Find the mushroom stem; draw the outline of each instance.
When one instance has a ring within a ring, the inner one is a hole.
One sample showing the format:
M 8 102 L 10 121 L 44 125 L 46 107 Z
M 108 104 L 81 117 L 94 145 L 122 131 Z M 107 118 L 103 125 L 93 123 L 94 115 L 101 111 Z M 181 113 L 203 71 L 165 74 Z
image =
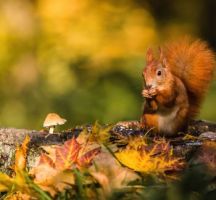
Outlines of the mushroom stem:
M 54 130 L 55 126 L 51 126 L 49 129 L 49 134 L 53 134 L 54 132 Z

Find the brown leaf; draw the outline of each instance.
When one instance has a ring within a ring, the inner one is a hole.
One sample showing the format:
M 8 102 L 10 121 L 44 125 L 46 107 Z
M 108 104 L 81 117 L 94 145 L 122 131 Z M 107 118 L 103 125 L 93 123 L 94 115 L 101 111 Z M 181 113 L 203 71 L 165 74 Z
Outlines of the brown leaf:
M 77 162 L 78 166 L 82 167 L 86 167 L 90 165 L 92 161 L 92 160 L 96 155 L 100 153 L 101 149 L 99 146 L 98 148 L 96 148 L 92 150 L 89 151 L 83 155 L 78 158 Z
M 73 138 L 65 142 L 63 146 L 57 147 L 56 148 L 56 159 L 55 164 L 56 168 L 62 170 L 66 169 L 70 169 L 72 166 L 72 164 L 76 162 L 79 152 L 81 148 L 80 144 L 77 142 L 75 138 Z
M 138 175 L 132 170 L 129 169 L 121 166 L 115 158 L 110 153 L 110 152 L 103 150 L 103 152 L 98 155 L 94 160 L 95 164 L 90 167 L 89 171 L 91 174 L 98 182 L 102 187 L 105 194 L 105 195 L 109 195 L 112 190 L 114 189 L 118 189 L 128 185 L 129 182 L 139 179 Z
M 90 165 L 93 158 L 100 152 L 100 148 L 96 148 L 92 150 L 88 151 L 83 155 L 81 149 L 81 145 L 77 142 L 75 138 L 72 138 L 64 143 L 63 145 L 52 148 L 55 149 L 55 156 L 53 153 L 54 151 L 51 149 L 48 151 L 52 152 L 51 156 L 43 153 L 41 155 L 37 164 L 31 171 L 31 173 L 34 177 L 34 182 L 40 186 L 44 190 L 48 192 L 53 196 L 58 192 L 65 190 L 69 185 L 74 184 L 74 175 L 72 171 L 66 169 L 70 169 L 77 164 L 78 167 L 85 167 Z
M 38 162 L 39 165 L 46 164 L 53 168 L 55 168 L 55 164 L 51 158 L 45 154 L 44 153 L 42 154 L 41 155 L 39 159 L 39 164 Z
M 13 177 L 9 177 L 8 175 L 1 173 L 0 174 L 0 191 L 10 191 L 7 195 L 6 199 L 29 199 L 30 195 L 35 197 L 36 198 L 38 194 L 35 191 L 32 187 L 30 187 L 28 175 L 26 169 L 27 146 L 30 140 L 30 139 L 27 135 L 21 146 L 16 148 L 15 157 L 15 164 L 13 168 L 15 172 L 14 176 Z
M 13 193 L 5 198 L 5 200 L 30 200 L 31 198 L 31 196 L 27 194 L 22 193 L 19 191 L 15 193 Z
M 36 167 L 32 169 L 30 173 L 33 175 L 34 175 L 34 182 L 44 190 L 50 193 L 52 195 L 50 196 L 55 196 L 57 192 L 60 192 L 64 190 L 70 186 L 68 185 L 74 184 L 74 175 L 72 172 L 72 171 L 63 170 L 59 170 L 51 166 L 49 162 L 40 163 L 39 161 L 40 164 Z
M 55 148 L 59 145 L 51 145 L 47 146 L 41 146 L 42 149 L 48 154 L 50 158 L 54 161 L 56 160 L 56 149 Z
M 27 135 L 24 140 L 21 146 L 22 147 L 18 147 L 16 148 L 15 157 L 15 165 L 14 167 L 16 173 L 19 170 L 24 170 L 26 167 L 26 162 L 27 150 L 27 146 L 30 140 L 30 137 Z
M 105 173 L 99 172 L 92 172 L 91 174 L 98 182 L 102 187 L 106 195 L 110 194 L 111 190 L 111 187 L 109 178 Z
M 55 188 L 55 182 L 53 182 L 53 177 L 55 177 L 58 173 L 58 172 L 55 168 L 51 167 L 48 163 L 43 163 L 45 164 L 40 164 L 37 166 L 31 169 L 30 174 L 34 176 L 34 182 L 44 190 L 48 192 L 53 196 L 57 193 L 56 189 Z

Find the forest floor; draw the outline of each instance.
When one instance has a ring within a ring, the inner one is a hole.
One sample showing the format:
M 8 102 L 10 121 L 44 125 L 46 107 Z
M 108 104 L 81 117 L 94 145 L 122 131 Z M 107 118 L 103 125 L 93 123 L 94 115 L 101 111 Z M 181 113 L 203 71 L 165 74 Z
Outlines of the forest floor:
M 150 131 L 140 130 L 138 127 L 128 128 L 118 125 L 113 126 L 109 125 L 101 125 L 97 123 L 93 125 L 81 126 L 66 130 L 59 133 L 49 134 L 45 131 L 37 131 L 21 129 L 0 129 L 0 192 L 1 199 L 111 199 L 148 199 L 152 200 L 157 199 L 177 199 L 181 200 L 186 199 L 216 199 L 216 124 L 204 121 L 192 121 L 185 133 L 180 133 L 174 137 L 167 138 L 152 135 Z

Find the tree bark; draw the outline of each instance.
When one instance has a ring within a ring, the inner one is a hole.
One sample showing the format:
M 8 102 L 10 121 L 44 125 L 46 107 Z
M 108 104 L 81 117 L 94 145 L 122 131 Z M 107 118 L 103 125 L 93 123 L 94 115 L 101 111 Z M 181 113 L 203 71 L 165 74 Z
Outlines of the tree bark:
M 66 140 L 70 139 L 75 136 L 76 138 L 83 129 L 83 128 L 87 128 L 91 131 L 91 126 L 86 127 L 81 127 L 68 130 L 58 133 L 49 135 L 45 132 L 33 130 L 20 129 L 10 128 L 0 128 L 0 171 L 7 172 L 5 173 L 10 173 L 11 171 L 10 167 L 12 166 L 14 159 L 14 154 L 16 146 L 22 143 L 27 134 L 31 139 L 29 146 L 28 161 L 28 167 L 34 167 L 35 159 L 43 150 L 39 147 L 50 145 L 58 145 L 63 144 Z M 192 121 L 188 127 L 187 131 L 185 133 L 197 136 L 198 139 L 193 141 L 189 141 L 182 140 L 182 135 L 174 138 L 169 139 L 171 143 L 175 148 L 175 150 L 181 152 L 181 154 L 186 154 L 192 150 L 197 149 L 202 143 L 203 139 L 216 141 L 216 123 L 214 123 L 198 120 L 200 121 Z M 125 138 L 128 135 L 132 135 L 141 134 L 143 133 L 139 130 L 128 129 L 123 127 L 119 128 L 120 127 L 114 127 L 110 134 L 117 135 L 124 135 Z

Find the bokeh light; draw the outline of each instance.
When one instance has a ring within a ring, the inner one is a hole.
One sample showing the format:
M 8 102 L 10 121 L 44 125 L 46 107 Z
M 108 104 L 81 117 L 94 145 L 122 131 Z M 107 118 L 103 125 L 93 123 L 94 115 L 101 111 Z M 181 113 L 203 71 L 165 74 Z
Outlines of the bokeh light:
M 22 127 L 34 129 L 40 129 L 47 113 L 56 112 L 68 120 L 66 127 L 70 127 L 76 124 L 91 123 L 98 120 L 102 123 L 114 123 L 121 120 L 139 119 L 142 112 L 142 99 L 141 95 L 142 83 L 141 73 L 145 63 L 145 53 L 148 46 L 156 47 L 165 40 L 188 34 L 203 38 L 209 42 L 214 49 L 216 35 L 209 35 L 208 29 L 203 29 L 207 18 L 202 17 L 209 1 L 166 0 L 164 4 L 149 0 L 144 1 L 122 0 L 118 1 L 112 0 L 101 1 L 93 0 L 36 0 L 32 1 L 24 0 L 8 0 L 0 2 L 0 101 L 1 105 L 0 114 L 0 126 L 5 127 Z M 216 113 L 213 108 L 216 101 L 216 84 L 214 80 L 199 117 L 209 120 L 216 120 Z M 197 12 L 191 12 L 192 8 Z

